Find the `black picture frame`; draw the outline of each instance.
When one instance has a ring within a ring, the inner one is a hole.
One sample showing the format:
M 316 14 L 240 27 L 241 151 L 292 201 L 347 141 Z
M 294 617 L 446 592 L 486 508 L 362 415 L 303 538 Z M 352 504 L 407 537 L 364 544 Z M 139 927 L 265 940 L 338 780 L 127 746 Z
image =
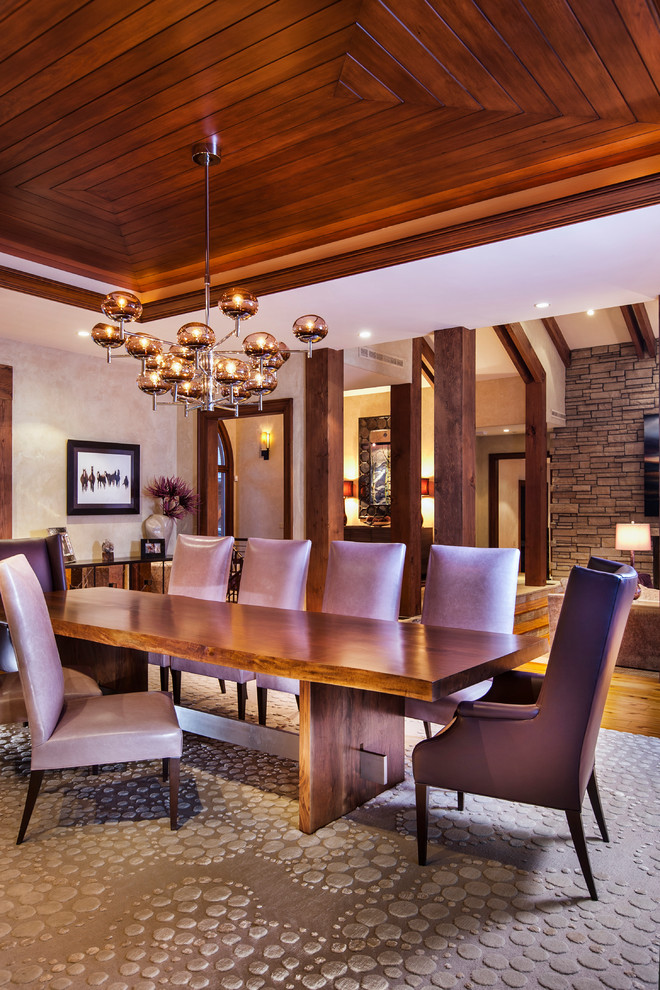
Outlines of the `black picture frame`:
M 67 515 L 139 514 L 140 509 L 140 447 L 135 444 L 78 440 L 67 440 Z
M 165 539 L 161 538 L 148 538 L 146 539 L 141 539 L 141 557 L 144 559 L 164 559 L 166 551 L 165 548 Z

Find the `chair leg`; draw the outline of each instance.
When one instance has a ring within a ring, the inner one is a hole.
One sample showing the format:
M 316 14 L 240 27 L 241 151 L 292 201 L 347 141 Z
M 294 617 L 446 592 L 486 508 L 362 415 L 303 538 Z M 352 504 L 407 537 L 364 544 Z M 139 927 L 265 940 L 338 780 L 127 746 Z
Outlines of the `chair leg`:
M 598 900 L 594 878 L 591 870 L 580 811 L 572 811 L 566 810 L 566 815 L 571 835 L 588 890 L 592 900 Z
M 167 782 L 169 774 L 169 758 L 163 758 L 162 763 L 162 781 Z
M 464 792 L 458 790 L 457 795 L 457 808 L 460 812 L 464 810 Z
M 431 723 L 427 721 L 423 721 L 424 728 L 426 737 L 428 739 L 432 738 L 432 734 Z
M 171 669 L 172 683 L 172 691 L 174 704 L 179 705 L 181 704 L 181 671 L 177 670 Z
M 268 693 L 267 688 L 261 687 L 257 687 L 258 720 L 260 725 L 266 725 L 267 707 L 267 695 Z
M 226 694 L 226 689 L 225 680 L 223 679 L 218 678 L 218 680 L 220 688 L 222 694 Z
M 241 720 L 245 720 L 245 716 L 247 697 L 247 683 L 243 683 L 237 682 L 237 692 L 238 714 L 238 718 Z
M 162 692 L 167 692 L 169 688 L 169 668 L 161 666 L 160 669 L 160 688 Z
M 44 770 L 31 770 L 27 794 L 22 819 L 20 825 L 16 845 L 23 843 L 25 835 L 36 801 L 44 774 Z
M 428 816 L 428 788 L 426 784 L 415 783 L 416 809 L 416 824 L 417 834 L 418 862 L 420 866 L 426 866 L 427 854 Z
M 177 830 L 178 806 L 179 778 L 180 774 L 180 758 L 169 758 L 169 790 L 170 812 L 170 826 L 171 830 Z
M 609 843 L 609 836 L 600 799 L 595 769 L 594 767 L 587 786 L 587 791 L 591 804 L 602 838 L 605 843 Z

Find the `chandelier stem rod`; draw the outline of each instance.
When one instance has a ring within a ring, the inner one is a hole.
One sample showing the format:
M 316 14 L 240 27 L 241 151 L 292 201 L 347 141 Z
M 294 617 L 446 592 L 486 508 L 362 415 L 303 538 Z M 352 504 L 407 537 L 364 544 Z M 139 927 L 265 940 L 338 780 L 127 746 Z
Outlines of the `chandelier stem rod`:
M 205 323 L 208 327 L 210 318 L 210 209 L 210 188 L 209 165 L 209 156 L 207 156 L 205 162 L 204 168 L 205 178 L 205 274 L 204 278 L 205 298 Z

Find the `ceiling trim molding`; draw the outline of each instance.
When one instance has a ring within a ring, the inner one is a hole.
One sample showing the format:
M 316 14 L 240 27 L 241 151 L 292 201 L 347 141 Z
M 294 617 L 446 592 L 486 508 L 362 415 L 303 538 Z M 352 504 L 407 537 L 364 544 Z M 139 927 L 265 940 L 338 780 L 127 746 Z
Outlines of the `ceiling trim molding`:
M 649 206 L 660 203 L 660 173 L 626 181 L 435 230 L 401 238 L 265 273 L 243 277 L 238 274 L 231 281 L 262 296 L 444 254 Z M 0 287 L 88 310 L 100 312 L 102 294 L 48 278 L 0 267 Z M 202 285 L 198 290 L 172 295 L 144 303 L 141 323 L 202 310 L 204 306 L 204 291 Z M 211 288 L 211 302 L 215 305 L 228 285 L 217 285 Z

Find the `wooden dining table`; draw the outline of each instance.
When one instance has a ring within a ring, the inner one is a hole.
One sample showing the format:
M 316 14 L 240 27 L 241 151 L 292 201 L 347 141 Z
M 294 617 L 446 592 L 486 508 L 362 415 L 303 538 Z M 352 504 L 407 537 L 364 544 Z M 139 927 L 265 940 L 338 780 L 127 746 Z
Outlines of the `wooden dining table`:
M 434 700 L 537 658 L 548 649 L 542 637 L 498 634 L 423 625 L 416 623 L 365 619 L 331 614 L 222 603 L 111 588 L 95 588 L 50 593 L 45 596 L 63 662 L 92 669 L 106 690 L 144 690 L 147 686 L 146 652 L 160 653 L 293 678 L 300 681 L 299 733 L 284 733 L 285 743 L 279 752 L 299 759 L 299 829 L 309 833 L 338 818 L 404 778 L 404 698 Z M 204 732 L 212 717 L 215 737 L 267 749 L 284 731 L 176 708 L 183 729 Z

